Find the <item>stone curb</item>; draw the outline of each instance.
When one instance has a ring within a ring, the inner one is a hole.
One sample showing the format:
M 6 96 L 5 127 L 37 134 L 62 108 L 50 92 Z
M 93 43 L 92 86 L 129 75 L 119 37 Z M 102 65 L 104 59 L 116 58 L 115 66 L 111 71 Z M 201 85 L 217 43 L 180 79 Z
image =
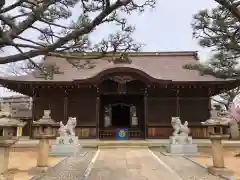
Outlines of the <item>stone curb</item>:
M 208 167 L 205 165 L 204 165 L 192 160 L 192 159 L 186 156 L 183 156 L 183 157 L 197 165 L 203 168 L 207 169 Z M 236 180 L 236 178 L 234 177 L 229 176 L 219 175 L 219 177 L 225 180 Z
M 83 146 L 81 147 L 90 148 L 101 146 L 146 146 L 150 148 L 153 147 L 163 147 L 167 146 L 168 142 L 167 140 L 151 141 L 152 140 L 138 141 L 131 140 L 122 142 L 110 141 L 93 141 L 83 140 L 79 139 L 79 143 Z M 26 148 L 30 147 L 33 148 L 38 146 L 38 140 L 26 139 L 20 139 L 17 143 L 12 146 L 12 148 Z M 226 148 L 236 147 L 240 147 L 240 141 L 223 141 L 223 147 Z M 197 144 L 198 147 L 211 147 L 211 143 L 205 140 L 199 141 L 197 140 L 192 142 L 195 144 Z M 51 140 L 51 144 L 54 144 L 55 140 Z

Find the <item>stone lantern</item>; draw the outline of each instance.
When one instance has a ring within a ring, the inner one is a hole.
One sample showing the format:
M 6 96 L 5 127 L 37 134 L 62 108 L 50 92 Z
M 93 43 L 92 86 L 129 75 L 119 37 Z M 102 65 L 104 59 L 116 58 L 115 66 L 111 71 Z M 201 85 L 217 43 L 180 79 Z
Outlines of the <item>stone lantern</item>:
M 59 127 L 59 123 L 53 120 L 50 115 L 51 113 L 51 111 L 49 110 L 44 110 L 44 114 L 41 119 L 40 119 L 37 121 L 33 121 L 33 137 L 44 135 L 52 135 L 52 137 L 57 136 L 56 132 L 53 130 L 56 129 Z M 57 128 L 54 128 L 55 127 Z
M 2 112 L 4 111 L 0 112 L 0 127 L 2 130 L 1 136 L 6 136 L 10 137 L 15 136 L 22 136 L 22 129 L 27 123 L 17 119 L 11 118 L 11 116 L 10 112 Z
M 206 120 L 205 122 L 201 122 L 203 126 L 204 125 L 208 127 L 208 130 L 209 134 L 225 134 L 225 131 L 223 131 L 229 127 L 229 123 L 231 122 L 231 119 L 226 116 L 223 116 L 221 112 L 217 110 L 213 109 L 210 112 L 210 119 Z
M 222 140 L 224 140 L 229 139 L 230 135 L 229 134 L 225 134 L 223 130 L 221 129 L 225 126 L 230 122 L 226 119 L 225 120 L 217 117 L 212 116 L 211 119 L 208 120 L 204 122 L 202 122 L 202 125 L 207 126 L 211 130 L 209 133 L 209 137 L 211 141 L 212 145 L 212 151 L 213 165 L 212 167 L 208 167 L 208 171 L 213 174 L 216 175 L 226 176 L 230 176 L 234 173 L 233 172 L 226 168 L 224 164 L 224 153 L 223 149 Z
M 42 118 L 40 120 L 32 122 L 35 128 L 35 132 L 32 138 L 39 139 L 38 157 L 37 162 L 37 168 L 44 168 L 44 169 L 48 167 L 48 156 L 50 148 L 50 139 L 51 139 L 56 136 L 53 130 L 54 128 L 52 127 L 58 127 L 59 125 L 60 124 L 56 122 L 50 117 L 51 111 L 49 110 L 44 110 L 44 114 Z
M 11 118 L 11 113 L 7 111 L 1 111 L 0 114 L 0 128 L 1 132 L 0 137 L 0 174 L 2 174 L 8 170 L 9 157 L 10 147 L 18 141 L 18 137 L 15 136 L 21 136 L 22 134 L 22 129 L 26 124 L 26 122 L 23 122 L 19 120 Z

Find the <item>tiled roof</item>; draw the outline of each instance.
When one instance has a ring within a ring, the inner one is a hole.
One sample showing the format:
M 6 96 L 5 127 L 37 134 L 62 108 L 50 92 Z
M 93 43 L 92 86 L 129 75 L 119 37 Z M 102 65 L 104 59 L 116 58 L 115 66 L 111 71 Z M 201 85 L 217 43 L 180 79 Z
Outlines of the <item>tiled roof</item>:
M 124 69 L 135 70 L 144 73 L 153 78 L 159 80 L 182 81 L 188 81 L 186 82 L 197 81 L 221 81 L 223 80 L 210 75 L 206 75 L 202 76 L 198 71 L 194 70 L 188 70 L 183 68 L 184 65 L 191 63 L 197 63 L 197 59 L 196 52 L 172 52 L 146 53 L 142 52 L 142 53 L 133 54 L 129 53 L 129 58 L 132 62 L 128 64 L 123 63 L 117 64 L 108 61 L 108 57 L 100 59 L 91 60 L 91 65 L 95 66 L 93 69 L 83 68 L 78 69 L 70 64 L 67 60 L 63 58 L 53 57 L 49 57 L 43 62 L 48 63 L 52 63 L 56 65 L 62 73 L 60 74 L 55 74 L 53 80 L 47 80 L 43 78 L 37 78 L 33 73 L 23 76 L 16 76 L 2 78 L 5 79 L 15 81 L 40 81 L 44 82 L 49 81 L 67 81 L 82 80 L 92 78 L 105 71 L 112 69 L 113 71 L 118 68 Z M 81 61 L 84 63 L 84 60 Z

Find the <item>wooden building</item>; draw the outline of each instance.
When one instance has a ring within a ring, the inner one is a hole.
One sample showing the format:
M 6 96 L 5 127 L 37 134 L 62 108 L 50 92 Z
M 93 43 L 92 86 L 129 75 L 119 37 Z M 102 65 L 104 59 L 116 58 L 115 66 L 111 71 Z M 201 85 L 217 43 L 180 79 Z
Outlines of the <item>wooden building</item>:
M 12 118 L 15 119 L 21 120 L 25 122 L 30 122 L 28 121 L 32 119 L 32 108 L 31 110 L 32 104 L 32 99 L 29 97 L 28 96 L 16 95 L 17 96 L 2 97 L 0 101 L 1 105 L 1 111 L 6 112 L 10 112 Z M 29 134 L 29 126 L 23 126 L 22 135 L 24 136 L 28 136 Z
M 18 95 L 16 96 L 2 97 L 0 101 L 1 105 L 1 110 L 5 111 L 4 110 L 6 109 L 9 110 L 12 115 L 13 118 L 15 118 L 23 120 L 27 120 L 32 119 L 32 115 L 31 110 L 32 102 L 31 98 L 27 96 L 22 96 Z
M 101 59 L 87 60 L 94 54 L 87 55 L 79 54 L 79 56 L 85 56 L 86 61 L 82 61 L 53 57 L 49 57 L 43 61 L 42 67 L 44 71 L 35 71 L 32 73 L 24 76 L 6 77 L 0 79 L 0 83 L 5 87 L 33 98 L 33 120 L 39 120 L 43 115 L 43 110 L 51 109 L 51 116 L 54 120 L 66 122 L 69 117 L 77 117 L 77 123 L 76 134 L 81 138 L 115 139 L 116 135 L 116 128 L 127 128 L 129 139 L 160 138 L 167 138 L 172 134 L 171 117 L 179 116 L 182 121 L 188 121 L 193 138 L 200 138 L 207 137 L 208 133 L 206 127 L 201 126 L 200 122 L 209 119 L 210 97 L 219 93 L 223 90 L 231 89 L 239 85 L 239 81 L 235 80 L 222 80 L 209 75 L 202 76 L 198 71 L 184 69 L 183 66 L 190 63 L 198 63 L 197 52 L 164 52 L 154 53 L 142 52 L 140 53 L 130 53 L 112 58 L 112 56 L 107 56 Z

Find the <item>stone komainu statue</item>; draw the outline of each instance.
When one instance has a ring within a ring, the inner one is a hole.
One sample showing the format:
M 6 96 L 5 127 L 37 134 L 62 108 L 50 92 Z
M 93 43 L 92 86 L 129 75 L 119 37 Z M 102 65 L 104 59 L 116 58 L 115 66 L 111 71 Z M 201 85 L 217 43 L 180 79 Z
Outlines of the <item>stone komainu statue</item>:
M 65 126 L 61 120 L 60 123 L 60 127 L 58 131 L 60 136 L 66 136 L 70 135 L 71 136 L 75 136 L 75 129 L 77 122 L 76 118 L 74 117 L 69 117 L 69 118 L 66 125 Z
M 178 117 L 172 117 L 171 123 L 174 130 L 173 135 L 173 136 L 177 136 L 179 135 L 184 136 L 188 136 L 190 132 L 190 129 L 188 127 L 188 121 L 185 121 L 184 124 L 182 124 L 180 118 Z

